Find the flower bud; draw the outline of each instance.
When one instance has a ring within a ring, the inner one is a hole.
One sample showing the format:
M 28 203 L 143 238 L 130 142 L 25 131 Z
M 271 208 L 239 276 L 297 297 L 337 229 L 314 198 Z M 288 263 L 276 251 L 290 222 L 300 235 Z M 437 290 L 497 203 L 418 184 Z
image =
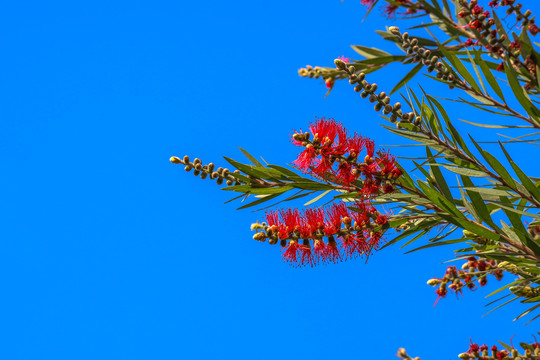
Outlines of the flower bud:
M 388 31 L 395 35 L 400 35 L 400 31 L 398 27 L 394 26 L 390 26 L 392 27 L 389 27 Z
M 181 159 L 175 156 L 173 156 L 170 158 L 170 162 L 174 164 L 178 164 L 182 163 Z
M 336 59 L 335 58 L 334 63 L 338 69 L 343 70 L 347 69 L 346 68 L 346 66 L 345 62 L 344 62 L 340 59 Z
M 431 286 L 435 286 L 441 284 L 442 280 L 434 278 L 427 280 L 427 284 Z

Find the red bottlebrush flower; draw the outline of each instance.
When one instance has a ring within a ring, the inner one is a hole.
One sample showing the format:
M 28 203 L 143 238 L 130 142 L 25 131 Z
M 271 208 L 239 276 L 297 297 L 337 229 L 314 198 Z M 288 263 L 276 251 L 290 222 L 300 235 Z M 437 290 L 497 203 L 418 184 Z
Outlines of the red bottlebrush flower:
M 272 227 L 278 227 L 282 224 L 281 223 L 279 219 L 279 215 L 277 211 L 267 211 L 265 215 L 266 215 L 266 220 L 269 226 Z
M 309 169 L 315 158 L 317 156 L 315 148 L 311 145 L 307 145 L 304 150 L 293 163 L 298 169 L 305 171 L 309 170 Z
M 313 259 L 315 263 L 326 262 L 327 258 L 327 253 L 328 253 L 327 249 L 327 245 L 321 240 L 316 240 L 314 241 L 313 254 Z
M 357 242 L 355 241 L 355 237 L 350 235 L 349 235 L 342 237 L 342 241 L 341 248 L 343 252 L 345 258 L 353 258 L 357 252 Z
M 294 231 L 300 230 L 300 217 L 297 209 L 289 209 L 280 211 L 281 218 L 283 222 L 282 226 L 279 227 L 279 239 L 287 239 L 292 235 Z
M 388 18 L 395 16 L 397 9 L 398 11 L 399 6 L 397 5 L 392 4 L 388 4 L 383 7 L 383 12 L 385 13 Z
M 478 280 L 480 286 L 482 287 L 486 285 L 488 281 L 486 276 L 484 276 L 480 278 L 479 281 Z
M 316 161 L 312 170 L 315 174 L 323 178 L 332 168 L 334 163 L 329 156 L 322 155 L 321 159 L 314 160 Z
M 481 27 L 482 23 L 482 22 L 478 20 L 473 20 L 475 21 L 470 22 L 468 26 L 469 27 L 473 29 L 477 29 L 477 28 Z
M 391 183 L 385 183 L 382 187 L 383 192 L 386 194 L 394 192 L 395 188 L 394 187 Z
M 379 214 L 377 217 L 375 222 L 379 225 L 383 225 L 387 223 L 387 216 L 385 215 Z
M 374 157 L 375 145 L 373 140 L 369 139 L 365 139 L 364 143 L 365 149 L 366 147 L 367 155 L 370 157 L 368 158 L 372 158 Z
M 478 287 L 474 284 L 473 279 L 471 275 L 467 275 L 464 280 L 466 286 L 472 291 L 476 290 L 477 288 Z
M 479 6 L 480 5 L 475 5 L 472 10 L 472 14 L 477 16 L 481 14 L 483 11 L 483 7 Z
M 364 185 L 361 191 L 363 195 L 369 197 L 373 195 L 378 194 L 380 191 L 380 185 L 378 184 L 374 181 L 370 179 L 366 179 L 364 182 Z
M 496 357 L 498 360 L 502 360 L 506 358 L 508 355 L 509 354 L 508 351 L 504 350 L 500 351 L 498 351 L 496 355 Z
M 327 78 L 325 81 L 326 88 L 331 89 L 333 88 L 335 81 L 333 78 Z
M 337 247 L 337 244 L 333 238 L 334 237 L 330 237 L 328 245 L 326 247 L 325 256 L 325 260 L 334 262 L 335 263 L 341 261 L 341 256 Z
M 365 6 L 370 7 L 372 7 L 374 4 L 376 0 L 361 0 L 360 3 Z
M 496 70 L 502 72 L 504 72 L 504 62 L 502 63 L 498 66 Z
M 393 176 L 393 174 L 396 168 L 396 165 L 395 158 L 388 153 L 380 152 L 379 151 L 379 156 L 376 160 L 376 162 L 380 168 L 381 172 L 381 174 L 386 176 L 391 175 Z
M 447 294 L 447 289 L 444 285 L 443 286 L 444 282 L 435 292 L 438 296 L 434 304 L 434 306 L 436 305 L 440 298 L 444 298 Z
M 479 345 L 475 343 L 472 343 L 472 339 L 471 341 L 471 345 L 469 347 L 469 351 L 468 349 L 467 353 L 470 354 L 478 353 L 480 349 Z
M 488 5 L 488 6 L 493 7 L 498 7 L 498 0 L 492 0 Z
M 480 346 L 479 350 L 482 351 L 486 351 L 490 348 L 485 344 L 481 345 L 483 346 Z
M 315 235 L 318 230 L 324 228 L 325 217 L 324 210 L 320 208 L 318 209 L 312 209 L 310 208 L 305 210 L 304 215 L 304 219 L 303 221 L 304 225 L 303 229 L 304 233 L 301 235 L 304 237 L 311 237 Z
M 502 270 L 497 270 L 493 272 L 494 277 L 499 281 L 503 279 L 504 274 Z
M 351 184 L 355 182 L 357 178 L 357 174 L 353 173 L 353 168 L 351 164 L 347 162 L 344 162 L 339 165 L 338 170 L 337 177 L 345 187 L 347 187 Z
M 354 239 L 356 243 L 356 249 L 359 254 L 363 254 L 367 253 L 370 249 L 370 247 L 362 233 L 359 232 L 355 237 Z
M 300 265 L 303 266 L 307 265 L 311 265 L 313 268 L 313 256 L 312 252 L 311 247 L 307 245 L 303 245 L 300 249 L 301 253 Z
M 369 248 L 375 250 L 377 250 L 379 247 L 381 243 L 382 239 L 382 233 L 380 232 L 372 232 L 370 233 L 369 242 Z
M 334 142 L 339 130 L 343 125 L 337 123 L 334 119 L 318 118 L 320 119 L 316 119 L 315 123 L 311 123 L 309 128 L 314 137 L 313 140 L 315 142 L 319 142 L 323 146 L 331 146 Z
M 491 17 L 490 16 L 490 12 L 488 11 L 484 11 L 483 15 L 487 18 Z
M 282 255 L 283 260 L 292 264 L 294 264 L 298 263 L 298 253 L 301 247 L 296 241 L 292 240 L 291 240 Z
M 528 27 L 529 32 L 534 36 L 539 32 L 540 32 L 540 28 L 536 25 L 534 24 L 530 24 Z
M 351 212 L 351 216 L 355 222 L 355 227 L 354 225 L 355 230 L 360 230 L 365 226 L 369 224 L 370 220 L 369 213 L 366 206 L 363 202 L 357 201 L 354 206 L 356 210 Z
M 333 203 L 331 208 L 327 211 L 324 232 L 328 235 L 333 235 L 337 233 L 341 228 L 342 220 L 349 217 L 349 212 L 346 206 L 343 202 L 338 203 Z
M 514 40 L 516 41 L 511 42 L 509 46 L 510 49 L 519 49 L 521 48 L 521 44 L 520 44 L 519 40 Z
M 464 42 L 464 46 L 469 47 L 469 46 L 473 46 L 474 44 L 474 43 L 473 39 L 469 39 L 471 38 L 467 39 L 465 43 Z
M 349 157 L 354 160 L 356 160 L 360 154 L 364 147 L 364 145 L 366 141 L 366 139 L 356 134 L 354 134 L 354 136 L 347 141 L 347 150 L 349 153 Z
M 350 63 L 350 59 L 349 58 L 344 56 L 344 55 L 340 56 L 337 58 L 339 59 L 345 63 Z

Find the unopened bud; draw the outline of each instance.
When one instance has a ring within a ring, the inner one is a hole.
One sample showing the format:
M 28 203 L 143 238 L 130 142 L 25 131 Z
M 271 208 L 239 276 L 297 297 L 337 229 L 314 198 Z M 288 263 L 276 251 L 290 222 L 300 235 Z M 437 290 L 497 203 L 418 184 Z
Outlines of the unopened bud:
M 428 285 L 433 286 L 439 285 L 442 281 L 440 279 L 432 278 L 433 279 L 429 279 L 427 282 Z
M 173 156 L 170 158 L 170 162 L 174 164 L 178 164 L 182 163 L 181 159 L 175 156 Z
M 458 355 L 459 358 L 465 360 L 473 358 L 472 356 L 471 358 L 471 355 L 467 353 L 462 353 Z
M 264 241 L 266 237 L 266 236 L 264 232 L 259 232 L 253 235 L 253 239 L 259 241 Z
M 390 26 L 388 30 L 393 34 L 396 35 L 400 35 L 400 31 L 398 27 L 394 26 Z
M 334 63 L 338 69 L 342 70 L 346 69 L 346 65 L 345 62 L 344 62 L 340 59 L 336 59 L 335 58 Z
M 404 358 L 408 357 L 408 356 L 405 349 L 404 348 L 400 348 L 399 347 L 397 356 L 401 358 Z

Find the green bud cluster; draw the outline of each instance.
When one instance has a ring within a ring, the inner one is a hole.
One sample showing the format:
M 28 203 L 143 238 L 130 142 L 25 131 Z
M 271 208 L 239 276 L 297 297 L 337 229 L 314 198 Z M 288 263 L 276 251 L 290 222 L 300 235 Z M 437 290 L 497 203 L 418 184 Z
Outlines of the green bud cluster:
M 402 34 L 398 31 L 391 32 L 398 37 L 402 42 L 402 47 L 406 50 L 407 54 L 412 56 L 413 62 L 421 63 L 427 67 L 427 71 L 430 72 L 436 71 L 436 77 L 449 82 L 449 87 L 452 88 L 455 86 L 461 87 L 465 84 L 453 70 L 445 65 L 439 58 L 438 56 L 432 54 L 432 51 L 423 47 L 419 46 L 419 42 L 417 38 L 413 38 L 406 32 Z
M 193 175 L 198 176 L 202 179 L 210 178 L 212 180 L 216 180 L 217 185 L 221 185 L 225 182 L 227 186 L 238 185 L 244 184 L 245 183 L 232 174 L 241 174 L 239 170 L 235 170 L 231 175 L 229 169 L 220 167 L 216 169 L 214 163 L 210 163 L 206 165 L 202 164 L 201 159 L 195 158 L 191 163 L 189 156 L 185 155 L 182 160 L 178 157 L 174 156 L 170 158 L 170 162 L 174 164 L 181 164 L 185 165 L 184 170 L 188 172 L 193 170 Z
M 362 72 L 358 72 L 354 66 L 347 66 L 344 62 L 339 59 L 335 59 L 335 66 L 348 76 L 350 85 L 355 85 L 354 90 L 360 93 L 361 98 L 367 98 L 372 103 L 374 103 L 374 110 L 378 112 L 382 111 L 383 115 L 389 116 L 390 121 L 397 124 L 398 128 L 403 123 L 413 123 L 418 126 L 421 126 L 421 118 L 413 112 L 403 112 L 401 108 L 401 103 L 397 102 L 391 105 L 391 99 L 384 91 L 377 93 L 378 87 L 377 83 L 369 83 L 366 79 L 366 75 Z

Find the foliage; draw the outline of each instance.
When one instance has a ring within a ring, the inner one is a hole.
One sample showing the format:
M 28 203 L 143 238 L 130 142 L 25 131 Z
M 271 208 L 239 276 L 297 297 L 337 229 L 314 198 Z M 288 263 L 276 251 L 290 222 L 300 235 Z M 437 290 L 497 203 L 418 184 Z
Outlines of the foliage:
M 494 301 L 506 299 L 498 308 L 516 300 L 532 306 L 515 318 L 529 317 L 529 323 L 540 316 L 534 313 L 540 306 L 540 179 L 526 174 L 510 154 L 507 145 L 518 143 L 535 147 L 540 139 L 533 138 L 540 133 L 540 84 L 538 74 L 540 57 L 531 38 L 539 32 L 531 12 L 512 0 L 495 0 L 481 6 L 476 0 L 361 0 L 369 12 L 379 3 L 384 3 L 383 10 L 388 17 L 429 20 L 408 28 L 410 32 L 427 31 L 430 38 L 420 37 L 393 26 L 376 32 L 383 40 L 395 44 L 400 51 L 396 54 L 360 45 L 351 46 L 363 59 L 355 60 L 342 57 L 335 60 L 335 67 L 306 66 L 298 71 L 300 76 L 324 80 L 329 94 L 337 81 L 346 80 L 362 98 L 367 99 L 388 123 L 384 128 L 425 148 L 425 156 L 412 159 L 413 169 L 404 169 L 389 152 L 376 151 L 374 142 L 355 133 L 351 134 L 333 119 L 319 119 L 310 125 L 309 131 L 292 133 L 291 142 L 303 150 L 290 167 L 271 165 L 241 149 L 251 164 L 224 158 L 236 171 L 216 167 L 212 163 L 205 165 L 198 159 L 172 157 L 171 161 L 204 178 L 215 179 L 218 184 L 227 183 L 223 190 L 240 193 L 235 199 L 255 198 L 238 209 L 256 207 L 267 209 L 283 202 L 309 197 L 305 207 L 321 203 L 323 198 L 330 201 L 318 207 L 267 211 L 264 221 L 253 224 L 254 239 L 282 245 L 284 259 L 296 265 L 315 265 L 321 262 L 335 262 L 359 256 L 370 257 L 374 251 L 405 241 L 408 246 L 424 241 L 409 251 L 459 244 L 454 256 L 464 261 L 462 270 L 450 265 L 442 278 L 432 278 L 427 283 L 436 287 L 437 300 L 451 291 L 458 293 L 467 288 L 485 285 L 490 276 L 500 280 L 505 272 L 514 280 L 491 294 L 507 293 Z M 454 101 L 485 112 L 491 117 L 506 116 L 509 125 L 490 124 L 467 121 L 470 125 L 507 131 L 493 142 L 497 147 L 489 148 L 458 131 L 441 101 Z M 468 351 L 458 356 L 463 359 L 540 358 L 540 345 L 520 343 L 524 352 L 520 354 L 514 347 L 503 344 L 503 349 L 472 344 Z M 368 81 L 369 74 L 384 69 L 394 62 L 411 68 L 388 94 Z M 443 99 L 419 89 L 406 88 L 407 83 L 420 73 L 453 89 L 453 99 Z M 391 101 L 390 96 L 400 90 L 403 103 Z M 525 134 L 513 138 L 508 130 L 518 128 Z M 397 355 L 403 359 L 412 359 L 401 348 Z M 502 23 L 497 12 L 506 13 L 506 23 Z M 413 179 L 412 172 L 418 172 L 423 179 Z M 504 26 L 514 20 L 515 26 Z

